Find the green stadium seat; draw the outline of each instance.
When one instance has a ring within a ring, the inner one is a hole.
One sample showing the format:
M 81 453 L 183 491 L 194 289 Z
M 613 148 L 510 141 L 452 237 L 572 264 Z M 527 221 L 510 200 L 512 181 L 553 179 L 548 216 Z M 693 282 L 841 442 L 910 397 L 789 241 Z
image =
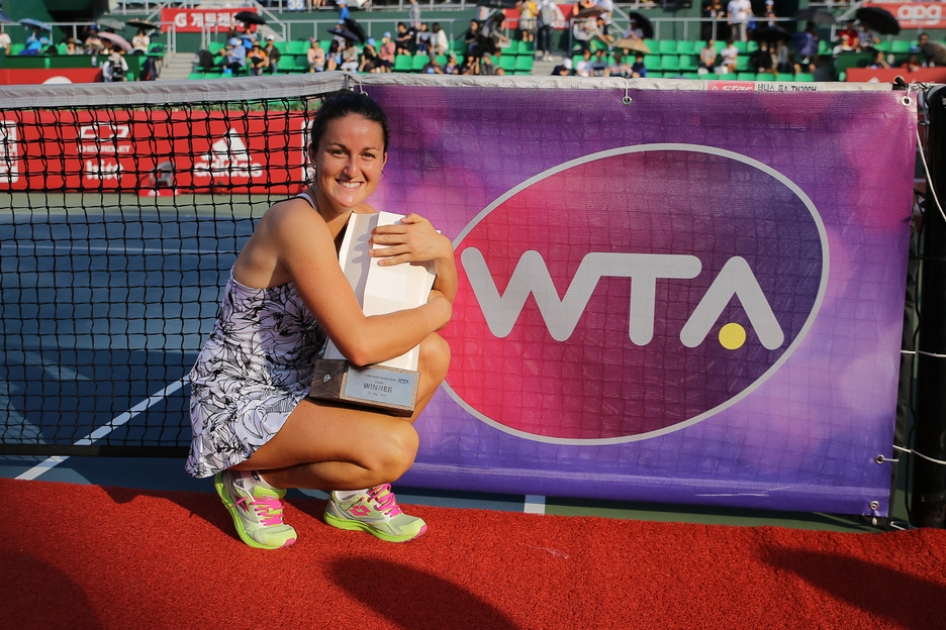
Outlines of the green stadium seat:
M 892 42 L 879 42 L 874 45 L 875 50 L 887 53 L 892 52 Z
M 518 41 L 517 55 L 535 55 L 535 43 L 530 41 L 529 42 L 523 41 Z
M 694 80 L 698 80 L 704 77 L 698 73 L 694 72 L 689 72 L 682 75 L 684 79 Z M 707 75 L 708 78 L 712 75 Z
M 736 80 L 743 81 L 754 81 L 756 78 L 756 74 L 751 72 L 740 72 L 735 74 Z
M 813 74 L 807 73 L 796 73 L 794 76 L 794 82 L 813 82 L 814 78 Z
M 747 56 L 742 55 L 736 58 L 736 68 L 737 72 L 744 72 L 750 70 L 750 65 L 751 59 Z
M 284 41 L 274 41 L 274 48 L 282 54 L 286 54 L 288 50 L 288 43 Z
M 679 65 L 679 69 L 682 71 L 695 71 L 699 67 L 697 57 L 692 54 L 684 54 L 680 56 Z
M 210 42 L 207 49 L 211 54 L 216 55 L 225 48 L 225 44 L 221 42 Z
M 665 72 L 671 71 L 675 72 L 680 70 L 680 61 L 678 55 L 661 55 L 661 70 Z
M 516 62 L 514 70 L 516 74 L 531 74 L 533 70 L 534 58 L 530 55 L 521 55 L 516 58 Z
M 724 80 L 728 81 L 737 80 L 737 74 L 733 73 L 726 73 L 724 74 L 718 75 L 718 79 L 720 80 Z
M 590 48 L 593 53 L 599 50 L 608 50 L 608 45 L 602 41 L 598 39 L 593 39 L 590 43 Z
M 658 44 L 658 53 L 662 55 L 666 55 L 677 54 L 677 40 L 660 40 Z
M 838 81 L 841 82 L 846 82 L 846 72 L 840 72 L 838 76 Z
M 648 71 L 653 70 L 659 70 L 661 67 L 661 56 L 652 54 L 653 55 L 644 55 L 644 66 Z
M 697 53 L 697 50 L 695 48 L 695 43 L 691 40 L 679 40 L 677 42 L 676 53 L 680 55 L 692 55 Z
M 412 57 L 412 61 L 411 72 L 421 72 L 423 68 L 427 63 L 429 58 L 426 54 L 417 54 Z
M 10 49 L 10 56 L 18 56 L 25 48 L 25 44 L 21 43 L 12 43 Z
M 909 53 L 910 49 L 914 42 L 903 40 L 896 40 L 890 43 L 891 47 L 890 51 L 896 54 L 905 53 Z
M 819 40 L 818 55 L 828 55 L 832 53 L 832 48 L 830 43 L 824 40 Z
M 413 57 L 406 55 L 396 55 L 393 70 L 395 72 L 411 72 L 413 64 Z
M 507 74 L 511 72 L 515 69 L 516 64 L 517 56 L 506 54 L 504 54 L 500 57 L 498 66 L 504 70 Z
M 463 39 L 459 39 L 454 41 L 451 45 L 451 50 L 458 55 L 458 61 L 462 55 L 465 55 L 466 49 L 466 44 Z
M 286 50 L 288 54 L 294 55 L 305 54 L 307 50 L 311 45 L 308 40 L 288 40 Z
M 769 82 L 776 81 L 776 74 L 769 72 L 765 73 L 759 73 L 755 75 L 755 81 L 765 81 Z
M 757 42 L 753 40 L 750 40 L 747 44 L 747 52 L 750 53 L 757 51 L 759 47 Z
M 726 41 L 716 40 L 715 43 L 715 47 L 717 51 L 718 52 L 722 51 L 726 46 Z
M 657 40 L 651 39 L 643 39 L 644 45 L 650 50 L 652 54 L 657 54 L 659 48 L 659 44 Z
M 748 52 L 748 47 L 746 42 L 740 41 L 734 41 L 734 45 L 740 54 L 744 54 Z
M 647 74 L 645 78 L 663 78 L 664 76 L 665 75 L 661 72 L 657 71 L 653 71 L 647 70 Z

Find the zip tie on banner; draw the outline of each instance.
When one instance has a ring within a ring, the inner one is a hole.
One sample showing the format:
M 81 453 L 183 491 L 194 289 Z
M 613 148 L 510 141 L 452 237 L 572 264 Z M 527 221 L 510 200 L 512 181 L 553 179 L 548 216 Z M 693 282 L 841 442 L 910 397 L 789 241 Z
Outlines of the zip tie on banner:
M 942 354 L 934 353 L 923 351 L 919 351 L 901 350 L 900 353 L 907 355 L 921 355 L 930 357 L 935 358 L 939 358 L 941 359 L 946 358 L 946 354 Z
M 625 83 L 624 96 L 622 99 L 622 103 L 626 106 L 632 104 L 632 99 L 629 94 L 629 80 L 625 77 Z
M 914 455 L 935 464 L 946 466 L 946 461 L 936 459 L 932 458 L 912 449 L 893 445 L 894 450 Z M 882 455 L 878 455 L 875 459 L 876 463 L 881 464 L 887 462 L 892 462 L 894 463 L 899 462 L 899 459 L 893 459 L 887 458 Z

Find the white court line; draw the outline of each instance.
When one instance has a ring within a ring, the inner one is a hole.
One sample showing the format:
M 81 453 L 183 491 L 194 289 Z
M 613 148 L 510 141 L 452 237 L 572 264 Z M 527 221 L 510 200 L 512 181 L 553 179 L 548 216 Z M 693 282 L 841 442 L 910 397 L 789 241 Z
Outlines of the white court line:
M 524 509 L 524 513 L 541 514 L 545 515 L 546 509 L 546 497 L 541 495 L 525 495 Z
M 117 416 L 108 424 L 95 429 L 91 433 L 75 442 L 75 446 L 91 445 L 95 441 L 102 438 L 116 428 L 123 425 L 139 414 L 182 388 L 185 383 L 187 377 L 183 377 L 177 381 L 170 384 L 163 389 L 137 404 L 128 411 Z M 69 456 L 52 456 L 16 477 L 20 480 L 33 480 L 54 467 L 66 460 Z

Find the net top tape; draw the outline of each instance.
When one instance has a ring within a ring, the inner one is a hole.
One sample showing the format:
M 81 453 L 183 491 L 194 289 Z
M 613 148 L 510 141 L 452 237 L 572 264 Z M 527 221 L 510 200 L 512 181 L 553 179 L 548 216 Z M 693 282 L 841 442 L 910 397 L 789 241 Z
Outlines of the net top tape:
M 0 110 L 45 107 L 83 107 L 151 105 L 186 102 L 215 102 L 291 98 L 352 88 L 356 86 L 389 85 L 456 87 L 486 87 L 551 90 L 564 89 L 612 90 L 628 91 L 647 90 L 696 91 L 758 91 L 776 94 L 793 94 L 801 91 L 838 92 L 867 92 L 892 91 L 892 84 L 868 83 L 784 83 L 770 82 L 600 78 L 540 76 L 488 77 L 387 74 L 360 75 L 342 72 L 328 72 L 301 76 L 251 77 L 212 81 L 181 81 L 0 86 Z

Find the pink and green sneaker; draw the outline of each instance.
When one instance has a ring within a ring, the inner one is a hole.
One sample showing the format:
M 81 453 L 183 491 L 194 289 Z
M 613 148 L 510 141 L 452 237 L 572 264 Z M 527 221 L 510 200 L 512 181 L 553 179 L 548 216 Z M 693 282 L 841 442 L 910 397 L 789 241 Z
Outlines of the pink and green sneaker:
M 346 530 L 359 530 L 367 532 L 383 540 L 390 542 L 404 542 L 415 539 L 425 533 L 428 527 L 422 519 L 404 514 L 398 505 L 389 483 L 372 488 L 363 494 L 356 495 L 346 500 L 339 500 L 334 492 L 331 493 L 324 515 L 325 522 L 334 527 Z
M 238 534 L 241 540 L 251 547 L 265 549 L 276 549 L 291 546 L 296 540 L 297 536 L 294 529 L 283 522 L 283 511 L 282 498 L 286 495 L 286 490 L 276 489 L 263 482 L 255 473 L 225 470 L 214 477 L 214 484 L 217 492 L 232 517 Z

